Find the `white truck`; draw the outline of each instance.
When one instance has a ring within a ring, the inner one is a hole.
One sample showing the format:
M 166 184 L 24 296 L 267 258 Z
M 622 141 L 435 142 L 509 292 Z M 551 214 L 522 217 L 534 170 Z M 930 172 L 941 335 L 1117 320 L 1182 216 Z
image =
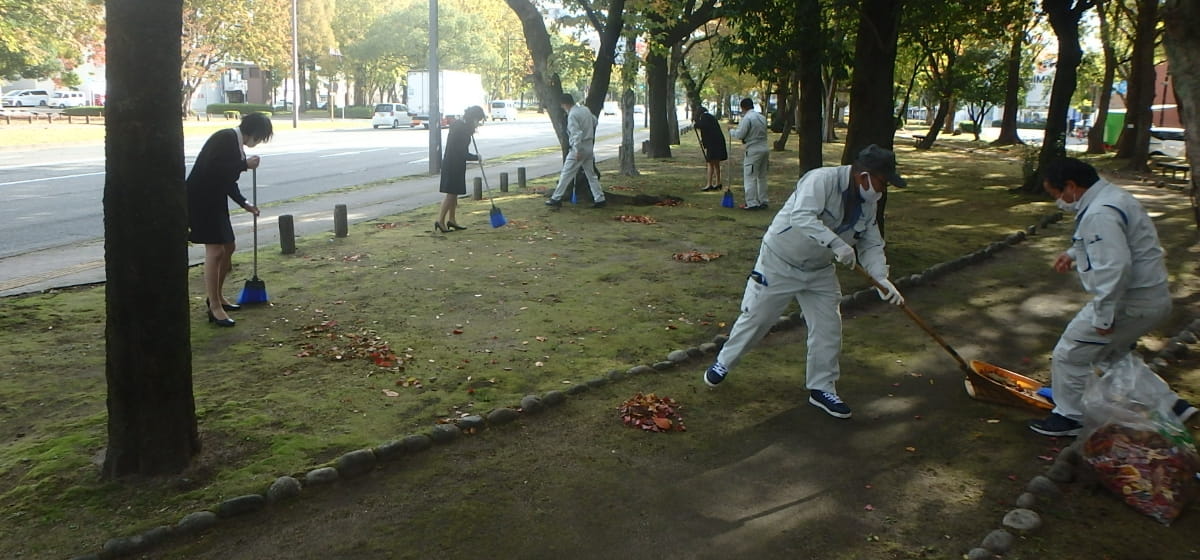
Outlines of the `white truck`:
M 485 100 L 486 96 L 480 75 L 463 71 L 441 70 L 439 74 L 439 110 L 442 115 L 441 127 L 446 127 L 454 120 L 461 117 L 467 107 L 477 105 L 483 108 L 488 106 Z M 425 70 L 408 71 L 407 80 L 408 110 L 415 115 L 413 126 L 417 126 L 418 121 L 427 129 L 429 128 L 430 98 L 429 72 Z

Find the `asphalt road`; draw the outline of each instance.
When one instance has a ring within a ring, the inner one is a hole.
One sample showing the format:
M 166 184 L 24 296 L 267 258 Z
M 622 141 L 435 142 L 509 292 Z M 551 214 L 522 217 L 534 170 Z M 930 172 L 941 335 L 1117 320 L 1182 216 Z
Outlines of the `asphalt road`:
M 104 144 L 0 150 L 0 194 L 5 202 L 0 208 L 0 258 L 98 240 L 103 238 Z M 325 130 L 294 130 L 279 124 L 273 141 L 248 150 L 248 155 L 259 155 L 264 159 L 258 175 L 258 203 L 278 202 L 346 187 L 428 173 L 428 131 L 421 129 L 372 129 L 366 120 L 350 120 L 345 127 Z M 475 134 L 480 153 L 487 159 L 557 145 L 551 126 L 546 118 L 530 118 L 515 121 L 488 123 Z M 212 129 L 185 129 L 185 151 L 188 169 Z M 619 132 L 619 119 L 611 116 L 600 119 L 598 137 Z M 248 176 L 242 179 L 243 194 L 250 195 Z

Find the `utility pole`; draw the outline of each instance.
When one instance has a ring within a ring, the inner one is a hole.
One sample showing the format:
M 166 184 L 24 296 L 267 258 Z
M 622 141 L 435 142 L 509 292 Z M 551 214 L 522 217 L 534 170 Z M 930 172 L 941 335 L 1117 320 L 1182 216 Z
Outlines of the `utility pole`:
M 441 134 L 440 130 L 441 116 L 439 99 L 440 95 L 440 69 L 438 63 L 438 4 L 437 0 L 429 0 L 429 58 L 428 62 L 429 76 L 428 81 L 429 91 L 429 174 L 440 174 L 441 164 Z

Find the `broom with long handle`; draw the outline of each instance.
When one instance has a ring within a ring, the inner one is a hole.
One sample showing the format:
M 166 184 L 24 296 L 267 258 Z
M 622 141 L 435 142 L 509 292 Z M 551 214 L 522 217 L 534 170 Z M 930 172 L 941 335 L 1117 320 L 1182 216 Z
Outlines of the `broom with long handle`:
M 268 301 L 265 283 L 257 275 L 258 258 L 257 253 L 258 244 L 257 227 L 257 215 L 253 215 L 253 275 L 252 279 L 247 280 L 240 295 L 238 303 L 243 305 L 247 304 L 264 303 Z M 253 206 L 257 208 L 257 188 L 256 169 L 252 169 L 252 194 L 251 201 Z
M 495 204 L 490 191 L 490 185 L 488 182 L 487 177 L 479 151 L 474 137 L 472 135 L 472 145 L 478 157 L 477 161 L 479 165 L 481 174 L 488 194 L 489 201 L 491 202 L 490 216 L 490 223 L 493 228 L 498 228 L 504 226 L 507 222 L 499 208 Z

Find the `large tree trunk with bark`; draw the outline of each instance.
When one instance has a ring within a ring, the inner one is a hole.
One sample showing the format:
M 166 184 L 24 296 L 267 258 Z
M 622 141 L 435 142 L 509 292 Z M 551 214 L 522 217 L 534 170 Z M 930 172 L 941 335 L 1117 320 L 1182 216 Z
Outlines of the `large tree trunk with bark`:
M 668 62 L 665 56 L 652 50 L 646 55 L 647 97 L 647 109 L 649 120 L 648 158 L 668 158 L 672 157 L 670 145 L 671 135 L 668 129 L 669 125 L 668 111 L 674 112 L 674 108 L 669 95 L 671 91 L 668 74 Z
M 1131 64 L 1131 75 L 1128 82 L 1126 122 L 1118 142 L 1117 159 L 1128 159 L 1126 169 L 1137 171 L 1149 171 L 1147 163 L 1149 150 L 1150 130 L 1153 118 L 1152 106 L 1155 94 L 1156 76 L 1154 65 L 1154 53 L 1157 41 L 1158 5 L 1160 0 L 1138 0 Z
M 1165 25 L 1164 47 L 1172 70 L 1174 92 L 1180 106 L 1182 119 L 1185 130 L 1187 157 L 1191 170 L 1191 201 L 1196 226 L 1200 231 L 1200 4 L 1192 0 L 1166 0 L 1162 9 L 1162 14 Z
M 936 140 L 951 109 L 951 99 L 943 97 L 938 105 L 936 113 L 931 125 L 927 130 L 925 137 L 917 144 L 917 148 L 923 150 L 930 149 Z
M 106 359 L 108 442 L 103 468 L 104 477 L 169 474 L 183 471 L 200 448 L 192 385 L 188 285 L 187 230 L 180 81 L 181 0 L 107 0 L 107 39 L 106 170 L 103 200 L 105 233 L 106 289 Z
M 893 82 L 899 22 L 903 4 L 903 0 L 863 0 L 860 8 L 850 100 L 850 120 L 841 161 L 845 164 L 851 163 L 862 149 L 873 143 L 891 150 L 895 133 Z M 884 204 L 880 204 L 881 217 Z
M 1042 192 L 1041 170 L 1051 161 L 1064 156 L 1068 109 L 1076 87 L 1078 67 L 1082 59 L 1082 52 L 1079 41 L 1079 22 L 1083 13 L 1093 5 L 1090 0 L 1043 0 L 1043 7 L 1058 40 L 1058 59 L 1050 96 L 1046 127 L 1042 147 L 1039 153 L 1038 170 L 1027 178 L 1021 190 L 1033 194 Z
M 793 81 L 790 73 L 783 73 L 778 86 L 776 114 L 770 128 L 781 135 L 773 142 L 773 151 L 781 152 L 785 150 L 789 139 L 795 116 L 798 103 L 798 94 L 794 95 Z
M 621 98 L 622 124 L 622 142 L 619 152 L 621 174 L 625 176 L 636 176 L 640 174 L 636 166 L 633 132 L 634 128 L 634 114 L 633 109 L 636 102 L 636 96 L 632 89 L 626 89 Z
M 530 0 L 505 0 L 521 21 L 526 42 L 533 64 L 531 79 L 536 94 L 549 114 L 550 120 L 560 143 L 560 148 L 565 159 L 569 146 L 565 125 L 565 113 L 557 101 L 562 94 L 560 77 L 552 70 L 551 61 L 553 51 L 542 13 Z
M 1026 32 L 1023 24 L 1018 24 L 1012 38 L 1008 55 L 1005 62 L 1007 75 L 1004 105 L 1004 110 L 1001 121 L 1001 127 L 997 138 L 990 144 L 996 146 L 1004 146 L 1024 143 L 1019 137 L 1017 129 L 1017 114 L 1020 107 L 1019 97 L 1020 93 L 1022 58 L 1022 48 L 1025 42 Z
M 821 48 L 822 38 L 819 0 L 799 0 L 796 5 L 796 21 L 803 22 L 810 26 L 810 32 L 806 35 L 809 40 L 802 40 L 798 52 L 800 61 L 799 74 L 798 116 L 799 124 L 797 131 L 799 140 L 800 176 L 810 170 L 823 166 L 823 154 L 822 150 L 824 111 L 823 59 Z

